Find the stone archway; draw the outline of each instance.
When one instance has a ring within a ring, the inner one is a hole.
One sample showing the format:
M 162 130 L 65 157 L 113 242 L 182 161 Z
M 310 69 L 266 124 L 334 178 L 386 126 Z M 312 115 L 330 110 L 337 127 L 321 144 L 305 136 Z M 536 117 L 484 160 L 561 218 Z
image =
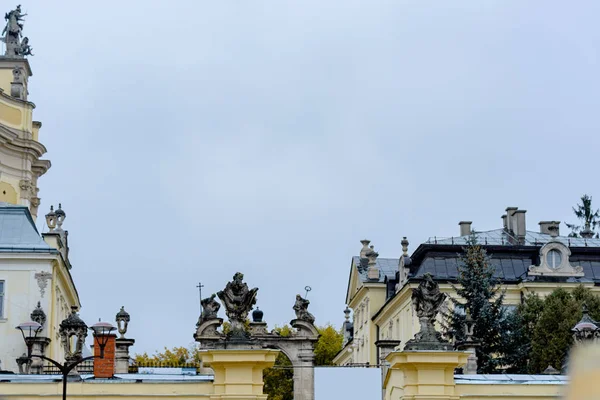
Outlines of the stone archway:
M 248 312 L 256 302 L 257 287 L 250 290 L 243 281 L 243 274 L 236 272 L 232 282 L 229 282 L 224 290 L 201 301 L 203 310 L 197 324 L 197 329 L 194 338 L 203 350 L 218 349 L 258 350 L 268 348 L 281 350 L 289 359 L 293 367 L 294 400 L 314 400 L 314 349 L 320 335 L 314 324 L 314 316 L 308 312 L 309 301 L 297 295 L 293 308 L 297 317 L 289 323 L 295 329 L 290 336 L 283 337 L 274 331 L 268 333 L 266 322 L 262 322 L 263 312 L 257 309 L 253 313 L 253 322 L 247 323 Z M 231 326 L 231 330 L 227 335 L 219 330 L 224 321 L 217 315 L 221 305 L 215 299 L 217 295 L 224 303 Z
M 319 338 L 319 334 L 315 326 L 311 322 L 295 319 L 290 322 L 290 325 L 297 330 L 290 336 L 284 337 L 271 333 L 258 334 L 253 336 L 262 347 L 279 349 L 288 357 L 293 367 L 294 400 L 314 400 L 314 347 Z

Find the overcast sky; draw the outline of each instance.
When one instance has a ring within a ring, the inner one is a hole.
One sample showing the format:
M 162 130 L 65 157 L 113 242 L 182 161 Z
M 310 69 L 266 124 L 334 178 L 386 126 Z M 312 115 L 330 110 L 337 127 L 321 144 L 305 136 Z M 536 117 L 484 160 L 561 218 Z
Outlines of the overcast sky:
M 398 257 L 402 236 L 409 236 L 411 252 L 430 236 L 458 236 L 458 220 L 473 220 L 476 230 L 501 228 L 501 215 L 508 205 L 527 209 L 528 230 L 537 230 L 540 219 L 572 220 L 571 207 L 584 192 L 600 200 L 596 175 L 599 140 L 599 97 L 600 3 L 593 1 L 379 1 L 105 1 L 99 2 L 30 0 L 21 5 L 28 14 L 24 31 L 33 47 L 30 99 L 38 105 L 33 118 L 44 122 L 40 135 L 53 166 L 40 181 L 40 225 L 50 205 L 61 202 L 67 214 L 72 272 L 83 303 L 82 316 L 90 325 L 100 317 L 111 322 L 122 304 L 131 314 L 129 337 L 136 338 L 134 353 L 190 344 L 200 309 L 196 284 L 201 280 L 206 295 L 221 289 L 237 270 L 243 272 L 250 287 L 259 286 L 258 304 L 271 328 L 293 319 L 294 296 L 310 284 L 310 309 L 319 323 L 341 325 L 351 257 L 360 251 L 359 239 L 370 238 L 382 257 Z M 15 5 L 3 2 L 6 12 Z

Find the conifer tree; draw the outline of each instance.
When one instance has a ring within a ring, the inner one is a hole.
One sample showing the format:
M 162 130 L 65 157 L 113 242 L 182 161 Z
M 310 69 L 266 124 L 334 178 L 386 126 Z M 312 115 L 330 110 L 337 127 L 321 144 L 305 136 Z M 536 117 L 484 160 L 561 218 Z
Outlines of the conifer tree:
M 572 224 L 566 223 L 567 227 L 571 229 L 570 237 L 585 237 L 590 238 L 594 235 L 593 229 L 600 225 L 600 210 L 596 209 L 595 212 L 592 207 L 592 197 L 586 194 L 581 197 L 581 203 L 572 208 L 574 215 L 580 220 L 583 225 Z
M 600 319 L 600 298 L 591 292 L 591 290 L 580 285 L 570 293 L 562 288 L 556 289 L 542 301 L 538 297 L 536 301 L 533 296 L 527 297 L 519 311 L 522 315 L 523 320 L 527 321 L 529 315 L 529 323 L 525 326 L 531 341 L 531 353 L 528 370 L 531 373 L 542 373 L 549 365 L 560 370 L 564 365 L 573 341 L 571 330 L 582 317 L 582 305 L 586 304 L 591 318 L 597 321 Z
M 503 364 L 502 358 L 498 356 L 503 354 L 502 344 L 503 344 L 502 336 L 506 327 L 504 323 L 505 318 L 503 308 L 504 292 L 500 290 L 499 282 L 494 276 L 495 268 L 491 263 L 485 250 L 477 242 L 476 238 L 473 234 L 468 240 L 468 243 L 459 259 L 458 268 L 458 286 L 454 288 L 460 299 L 451 299 L 454 304 L 454 311 L 448 315 L 447 334 L 459 341 L 464 340 L 464 325 L 465 315 L 463 311 L 468 309 L 475 322 L 473 332 L 474 340 L 480 341 L 480 347 L 477 348 L 478 368 L 478 373 L 492 373 L 498 370 Z

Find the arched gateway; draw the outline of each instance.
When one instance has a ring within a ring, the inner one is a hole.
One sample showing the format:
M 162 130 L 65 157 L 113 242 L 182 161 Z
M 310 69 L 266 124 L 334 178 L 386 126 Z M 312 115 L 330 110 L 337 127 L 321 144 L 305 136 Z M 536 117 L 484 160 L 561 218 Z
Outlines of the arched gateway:
M 275 348 L 280 350 L 288 357 L 292 364 L 294 372 L 293 376 L 294 384 L 294 400 L 314 400 L 314 346 L 320 336 L 314 324 L 314 317 L 307 310 L 309 302 L 297 294 L 294 308 L 297 317 L 289 323 L 296 330 L 289 336 L 284 337 L 275 332 L 268 332 L 266 328 L 267 324 L 262 321 L 262 312 L 256 309 L 253 315 L 253 322 L 246 323 L 249 311 L 256 302 L 257 288 L 251 289 L 243 281 L 243 274 L 236 272 L 232 281 L 228 282 L 224 290 L 217 293 L 225 307 L 232 329 L 226 334 L 219 330 L 224 321 L 217 314 L 221 305 L 215 299 L 215 294 L 201 301 L 203 310 L 197 324 L 197 328 L 194 338 L 200 345 L 200 349 L 252 349 Z

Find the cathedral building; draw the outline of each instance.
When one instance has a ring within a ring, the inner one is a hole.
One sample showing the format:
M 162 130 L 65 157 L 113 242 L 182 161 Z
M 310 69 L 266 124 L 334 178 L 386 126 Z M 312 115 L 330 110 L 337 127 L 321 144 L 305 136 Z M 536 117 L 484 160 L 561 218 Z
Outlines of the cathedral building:
M 457 281 L 459 257 L 469 238 L 474 235 L 480 245 L 485 248 L 496 271 L 496 276 L 506 290 L 505 307 L 516 307 L 527 293 L 534 292 L 544 297 L 558 287 L 570 289 L 583 285 L 600 294 L 600 240 L 590 231 L 580 233 L 584 237 L 574 238 L 560 235 L 560 221 L 541 221 L 537 231 L 527 230 L 526 211 L 513 207 L 507 207 L 500 228 L 481 232 L 473 232 L 469 221 L 460 221 L 458 236 L 448 238 L 432 238 L 421 244 L 409 255 L 409 241 L 405 238 L 401 241 L 402 253 L 398 258 L 381 258 L 367 239 L 363 240 L 361 252 L 351 260 L 346 301 L 348 308 L 346 312 L 347 320 L 344 324 L 345 336 L 344 347 L 333 361 L 338 365 L 364 364 L 379 365 L 383 347 L 392 346 L 402 348 L 419 330 L 419 322 L 414 313 L 411 301 L 412 292 L 429 272 L 438 283 L 441 290 L 449 296 L 457 298 L 453 286 Z M 350 322 L 350 308 L 353 312 L 353 318 Z
M 22 322 L 34 320 L 42 324 L 43 328 L 36 346 L 36 351 L 58 360 L 63 357 L 58 334 L 59 323 L 69 315 L 72 306 L 80 306 L 79 297 L 70 273 L 71 266 L 68 256 L 67 232 L 61 228 L 66 215 L 60 206 L 54 211 L 51 206 L 46 221 L 50 231 L 41 235 L 35 227 L 40 203 L 38 179 L 48 171 L 51 165 L 50 161 L 42 158 L 47 149 L 40 141 L 41 122 L 35 121 L 33 116 L 35 105 L 28 96 L 28 87 L 32 72 L 28 59 L 23 56 L 29 53 L 20 51 L 23 46 L 21 41 L 18 47 L 7 45 L 6 55 L 0 57 L 0 339 L 0 370 L 17 371 L 17 361 L 27 350 L 20 332 L 14 328 Z M 35 359 L 31 367 L 33 372 L 42 370 L 41 359 Z

